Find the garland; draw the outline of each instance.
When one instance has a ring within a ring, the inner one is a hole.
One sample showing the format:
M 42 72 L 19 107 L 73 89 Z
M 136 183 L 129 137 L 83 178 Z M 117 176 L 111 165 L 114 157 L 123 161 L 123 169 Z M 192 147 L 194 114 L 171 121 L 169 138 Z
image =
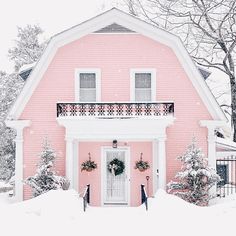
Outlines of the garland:
M 108 165 L 108 169 L 110 173 L 111 173 L 115 176 L 122 174 L 124 172 L 125 166 L 124 162 L 116 158 L 112 160 Z

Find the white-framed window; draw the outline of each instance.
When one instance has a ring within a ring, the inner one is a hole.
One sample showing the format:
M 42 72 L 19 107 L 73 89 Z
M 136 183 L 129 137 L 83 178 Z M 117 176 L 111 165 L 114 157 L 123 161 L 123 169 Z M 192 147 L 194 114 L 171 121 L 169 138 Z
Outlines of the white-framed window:
M 75 97 L 76 101 L 85 102 L 96 102 L 100 101 L 101 94 L 100 87 L 101 72 L 100 69 L 76 69 L 75 74 Z
M 131 81 L 130 92 L 130 97 L 131 101 L 137 101 L 141 102 L 150 101 L 155 101 L 156 99 L 156 70 L 154 69 L 131 69 L 130 72 Z

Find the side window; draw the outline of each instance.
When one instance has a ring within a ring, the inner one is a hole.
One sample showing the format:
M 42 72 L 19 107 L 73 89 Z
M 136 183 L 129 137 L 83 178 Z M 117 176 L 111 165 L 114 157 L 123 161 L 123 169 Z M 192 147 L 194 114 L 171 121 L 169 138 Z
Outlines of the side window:
M 151 73 L 135 73 L 135 101 L 151 101 L 152 99 L 152 87 L 151 82 L 152 84 L 151 77 Z
M 94 73 L 80 73 L 79 76 L 79 101 L 84 102 L 95 102 L 96 100 L 96 74 Z

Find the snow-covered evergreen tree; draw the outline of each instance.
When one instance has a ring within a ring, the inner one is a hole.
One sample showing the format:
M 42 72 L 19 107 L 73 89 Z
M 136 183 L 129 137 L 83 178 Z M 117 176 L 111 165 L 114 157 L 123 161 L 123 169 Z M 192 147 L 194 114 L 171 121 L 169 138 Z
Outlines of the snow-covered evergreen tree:
M 50 190 L 63 189 L 65 190 L 69 188 L 69 182 L 65 177 L 57 175 L 53 168 L 56 157 L 56 153 L 55 152 L 51 147 L 47 139 L 45 139 L 43 143 L 43 149 L 41 153 L 40 154 L 40 159 L 36 173 L 34 176 L 31 176 L 26 179 L 25 182 L 27 184 L 31 187 L 32 191 L 34 197 L 38 196 Z
M 214 186 L 220 179 L 216 172 L 213 168 L 209 167 L 207 163 L 207 159 L 202 152 L 200 148 L 197 148 L 195 138 L 192 142 L 188 147 L 186 152 L 181 156 L 177 158 L 182 162 L 182 166 L 181 171 L 177 173 L 176 178 L 178 181 L 174 182 L 172 181 L 167 185 L 169 193 L 172 193 L 191 203 L 198 205 L 207 205 L 209 201 L 212 197 L 210 193 L 210 188 Z
M 17 40 L 15 40 L 16 46 L 9 50 L 9 56 L 10 60 L 14 61 L 15 65 L 15 70 L 18 71 L 23 65 L 30 64 L 37 61 L 41 56 L 46 44 L 45 42 L 40 43 L 39 37 L 43 32 L 43 31 L 39 26 L 35 25 L 28 25 L 24 28 L 18 27 L 18 31 Z
M 14 175 L 15 164 L 15 145 L 13 140 L 15 136 L 15 131 L 7 127 L 6 126 L 4 121 L 9 110 L 13 103 L 16 99 L 22 88 L 24 84 L 24 82 L 17 73 L 8 74 L 4 72 L 0 71 L 0 180 L 7 180 Z M 18 36 L 16 41 L 16 46 L 9 50 L 9 56 L 12 61 L 14 61 L 16 71 L 18 71 L 22 66 L 26 64 L 30 64 L 37 61 L 40 57 L 46 45 L 45 42 L 40 43 L 39 37 L 42 33 L 42 29 L 38 26 L 27 25 L 25 28 L 18 27 Z
M 3 73 L 5 72 L 0 72 L 0 179 L 6 181 L 10 179 L 14 175 L 15 163 L 15 145 L 13 141 L 15 134 L 14 130 L 7 128 L 4 121 L 9 110 L 12 104 L 15 100 L 20 91 L 23 86 L 23 82 L 21 78 L 15 73 L 11 74 Z

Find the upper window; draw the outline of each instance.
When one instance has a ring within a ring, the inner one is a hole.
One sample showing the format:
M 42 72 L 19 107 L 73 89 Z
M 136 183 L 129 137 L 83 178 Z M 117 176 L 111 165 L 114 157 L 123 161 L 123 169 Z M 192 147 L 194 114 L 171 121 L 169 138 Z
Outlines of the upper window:
M 94 102 L 99 101 L 100 93 L 100 85 L 99 87 L 100 81 L 100 71 L 98 70 L 77 70 L 76 82 L 75 87 L 76 87 L 75 91 L 76 99 L 77 100 L 81 102 Z
M 150 101 L 156 100 L 155 95 L 156 86 L 155 85 L 155 70 L 153 69 L 132 69 L 131 72 L 131 92 L 130 90 L 131 96 L 131 100 L 133 101 L 137 101 L 141 102 Z
M 91 102 L 96 101 L 96 74 L 94 73 L 80 73 L 79 77 L 80 81 L 79 96 L 79 100 L 82 102 Z
M 135 101 L 149 101 L 153 100 L 151 98 L 152 89 L 151 91 L 151 73 L 135 73 Z

